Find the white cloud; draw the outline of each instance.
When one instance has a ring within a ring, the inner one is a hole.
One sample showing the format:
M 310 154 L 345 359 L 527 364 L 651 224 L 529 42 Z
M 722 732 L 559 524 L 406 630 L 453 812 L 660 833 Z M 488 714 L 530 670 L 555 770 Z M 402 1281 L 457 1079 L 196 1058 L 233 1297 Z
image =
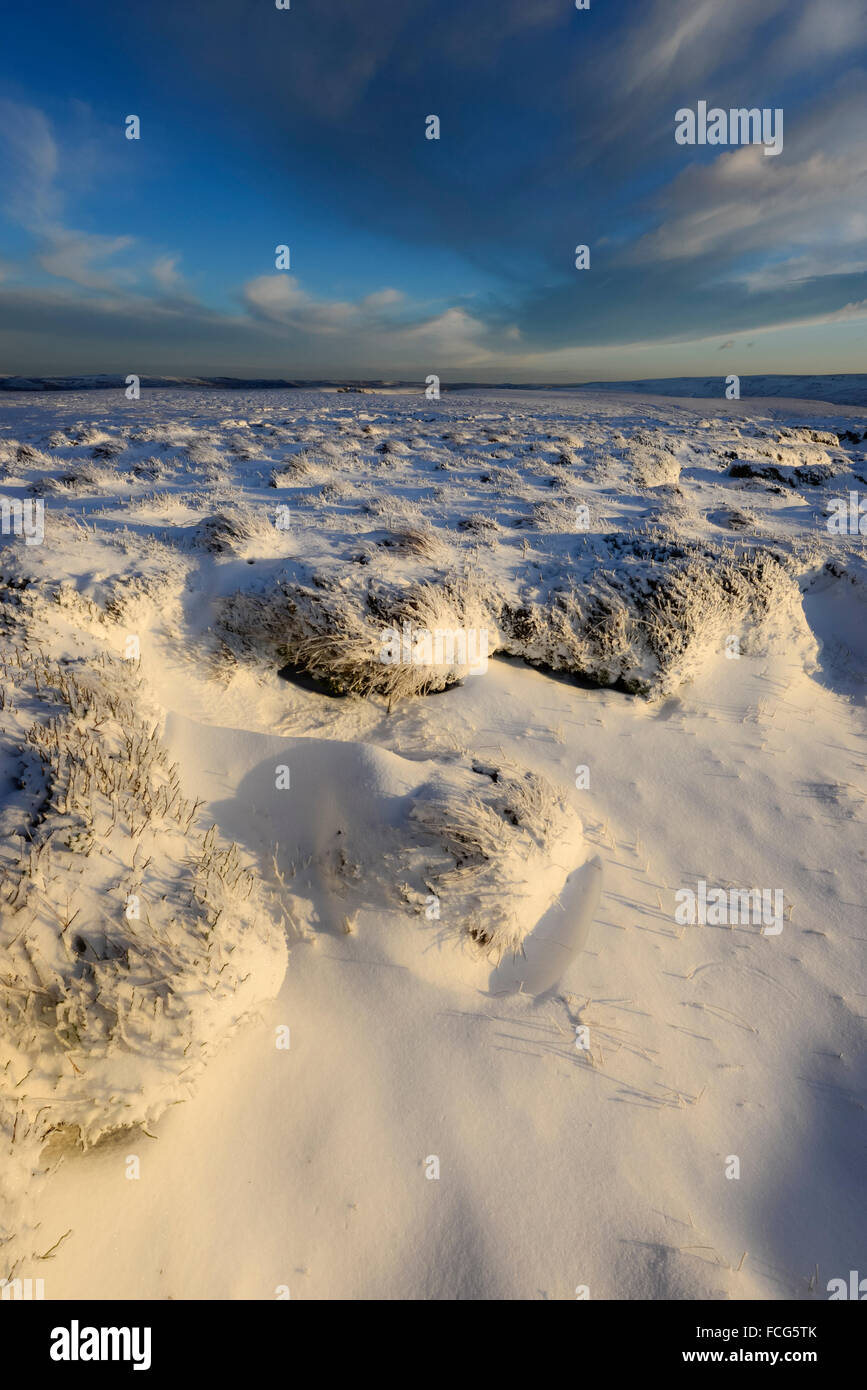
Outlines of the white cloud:
M 867 273 L 867 259 L 842 259 L 837 255 L 818 254 L 789 257 L 779 262 L 774 262 L 754 270 L 737 272 L 731 275 L 730 280 L 744 286 L 749 293 L 765 293 L 831 276 L 841 276 Z
M 824 321 L 829 322 L 845 322 L 867 317 L 867 299 L 847 304 L 840 309 L 832 312 L 825 316 Z
M 184 279 L 178 269 L 179 256 L 163 255 L 156 260 L 151 267 L 151 274 L 158 287 L 165 293 L 169 295 L 176 295 L 182 293 L 184 289 Z
M 392 288 L 387 288 L 367 295 L 360 302 L 360 308 L 375 312 L 393 307 L 403 302 L 405 298 L 402 292 Z
M 822 61 L 844 57 L 864 44 L 864 0 L 725 0 L 656 0 L 638 9 L 636 20 L 623 28 L 612 41 L 609 70 L 618 73 L 618 90 L 634 99 L 639 95 L 661 97 L 696 85 L 696 97 L 713 97 L 713 91 L 699 89 L 699 83 L 716 83 L 721 76 L 736 68 L 738 85 L 745 93 L 760 86 L 753 99 L 736 101 L 736 105 L 772 104 L 759 98 L 760 91 Z
M 121 283 L 130 283 L 134 278 L 131 272 L 114 267 L 106 267 L 103 263 L 133 244 L 133 238 L 126 236 L 113 237 L 79 232 L 56 226 L 46 233 L 48 248 L 37 257 L 39 264 L 51 274 L 88 289 L 107 290 L 115 288 Z
M 723 5 L 717 0 L 657 0 L 639 8 L 635 21 L 624 27 L 613 41 L 610 64 L 605 70 L 616 73 L 618 90 L 633 100 L 639 95 L 659 97 L 700 82 L 736 59 L 743 71 L 744 57 L 760 46 L 753 38 L 754 32 L 791 6 L 791 0 L 729 0 Z
M 449 365 L 470 364 L 493 359 L 494 353 L 483 343 L 489 332 L 482 322 L 474 318 L 461 308 L 455 307 L 393 335 L 396 339 L 396 345 L 401 352 L 412 349 L 419 353 L 448 362 Z
M 275 323 L 312 332 L 330 332 L 350 326 L 360 318 L 361 312 L 358 306 L 349 302 L 317 300 L 301 287 L 296 277 L 285 274 L 260 276 L 244 285 L 244 296 L 247 306 L 253 314 Z
M 2 98 L 0 102 L 0 148 L 4 170 L 3 197 L 8 214 L 16 222 L 33 230 L 43 227 L 58 214 L 60 201 L 55 185 L 59 159 L 58 149 L 46 116 L 39 109 Z
M 808 0 L 796 21 L 786 25 L 768 54 L 768 67 L 770 71 L 799 70 L 820 61 L 842 56 L 862 45 L 864 36 L 865 14 L 863 0 Z
M 397 365 L 411 354 L 414 361 L 447 359 L 450 364 L 470 364 L 493 357 L 484 343 L 488 331 L 483 323 L 456 306 L 432 316 L 407 320 L 411 307 L 403 294 L 391 289 L 373 292 L 356 302 L 320 300 L 302 288 L 296 277 L 283 274 L 258 277 L 244 285 L 243 298 L 253 317 L 294 331 L 296 347 L 299 335 L 309 334 L 312 341 L 323 337 L 341 338 L 347 355 L 357 356 L 360 347 L 366 362 Z M 389 317 L 388 311 L 399 307 L 403 318 Z M 312 342 L 311 353 L 321 350 Z

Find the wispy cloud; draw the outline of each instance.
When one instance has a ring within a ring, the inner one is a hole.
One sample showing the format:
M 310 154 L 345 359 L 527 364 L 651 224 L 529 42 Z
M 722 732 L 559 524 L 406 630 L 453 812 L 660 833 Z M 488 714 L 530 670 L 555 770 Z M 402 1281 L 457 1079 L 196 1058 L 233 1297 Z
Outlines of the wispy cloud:
M 867 236 L 867 109 L 848 87 L 821 111 L 797 122 L 787 141 L 784 159 L 768 161 L 759 145 L 749 145 L 720 153 L 709 165 L 691 163 L 655 200 L 661 217 L 657 228 L 641 237 L 626 255 L 633 262 L 686 261 L 717 254 L 729 260 L 761 249 L 779 258 L 781 248 L 813 246 L 827 256 L 829 246 L 841 247 L 862 244 Z
M 42 111 L 32 106 L 0 98 L 0 144 L 5 172 L 3 183 L 3 198 L 8 215 L 20 225 L 35 231 L 46 229 L 59 216 L 60 196 L 55 184 L 59 160 L 58 149 L 49 121 Z
M 243 299 L 253 317 L 292 331 L 297 349 L 297 333 L 316 338 L 352 335 L 370 360 L 429 360 L 433 367 L 444 358 L 456 365 L 466 365 L 491 357 L 490 331 L 484 323 L 457 305 L 435 315 L 426 314 L 421 306 L 410 304 L 404 295 L 390 288 L 372 292 L 356 302 L 321 300 L 305 290 L 294 276 L 284 274 L 258 277 L 244 285 Z
M 134 238 L 128 235 L 112 236 L 77 230 L 65 225 L 63 219 L 63 197 L 57 182 L 61 162 L 60 148 L 51 125 L 44 113 L 35 107 L 5 99 L 0 102 L 0 148 L 7 173 L 2 194 L 6 215 L 33 236 L 37 244 L 36 263 L 49 274 L 88 289 L 103 290 L 130 283 L 135 277 L 130 269 L 108 264 L 121 252 L 133 246 Z
M 131 271 L 106 264 L 120 252 L 133 245 L 134 239 L 128 235 L 115 237 L 78 232 L 57 226 L 45 234 L 49 247 L 36 257 L 41 267 L 50 274 L 85 288 L 97 290 L 111 289 L 122 283 L 130 283 L 136 278 Z

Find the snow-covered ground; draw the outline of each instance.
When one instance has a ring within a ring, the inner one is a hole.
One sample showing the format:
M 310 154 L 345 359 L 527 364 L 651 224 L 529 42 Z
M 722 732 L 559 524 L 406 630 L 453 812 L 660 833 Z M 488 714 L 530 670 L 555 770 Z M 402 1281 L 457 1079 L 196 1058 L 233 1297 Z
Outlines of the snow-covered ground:
M 867 571 L 859 505 L 867 511 L 867 409 L 793 400 L 659 400 L 629 394 L 489 391 L 433 399 L 401 392 L 147 390 L 137 402 L 113 391 L 10 394 L 0 402 L 1 591 L 3 630 L 0 976 L 0 1274 L 45 1279 L 45 1297 L 202 1298 L 825 1298 L 827 1281 L 865 1265 L 865 972 Z M 702 885 L 727 907 L 692 923 L 683 907 Z M 447 653 L 425 639 L 451 633 Z

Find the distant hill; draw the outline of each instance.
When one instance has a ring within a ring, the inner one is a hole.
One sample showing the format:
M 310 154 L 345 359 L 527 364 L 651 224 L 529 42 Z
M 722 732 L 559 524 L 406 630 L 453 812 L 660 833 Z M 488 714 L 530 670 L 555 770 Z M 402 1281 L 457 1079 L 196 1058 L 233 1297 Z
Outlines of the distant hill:
M 777 397 L 826 401 L 832 403 L 867 407 L 867 374 L 830 374 L 826 375 L 743 375 L 739 377 L 741 397 Z M 625 391 L 666 396 L 725 399 L 725 375 L 711 377 L 682 377 L 628 381 L 583 383 L 580 389 Z
M 614 391 L 691 398 L 725 399 L 725 374 L 716 376 L 571 383 L 471 382 L 441 382 L 442 393 L 501 390 L 542 391 Z M 823 401 L 837 404 L 867 407 L 867 373 L 817 375 L 745 375 L 740 377 L 741 398 L 776 397 Z M 424 390 L 424 383 L 420 381 L 345 379 L 249 379 L 233 377 L 159 377 L 141 376 L 141 389 L 157 388 L 235 390 L 280 389 L 340 389 L 344 391 L 381 390 Z M 125 376 L 93 375 L 50 377 L 7 376 L 0 376 L 0 391 L 72 391 L 125 388 Z
M 0 390 L 11 391 L 75 391 L 97 389 L 126 389 L 126 377 L 118 375 L 84 375 L 80 376 L 45 377 L 0 376 Z M 313 384 L 286 380 L 180 377 L 159 377 L 141 376 L 139 382 L 141 389 L 164 388 L 264 389 L 271 388 L 288 388 Z

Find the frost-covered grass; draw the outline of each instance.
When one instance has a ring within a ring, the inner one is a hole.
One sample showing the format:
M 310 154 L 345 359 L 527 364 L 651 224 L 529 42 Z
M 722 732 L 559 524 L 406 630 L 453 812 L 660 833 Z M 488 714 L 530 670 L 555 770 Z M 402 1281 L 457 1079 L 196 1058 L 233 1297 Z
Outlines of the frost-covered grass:
M 52 513 L 103 525 L 118 545 L 118 524 L 128 520 L 124 541 L 131 555 L 155 522 L 161 546 L 248 562 L 249 572 L 219 586 L 214 624 L 236 661 L 288 661 L 345 693 L 397 700 L 442 689 L 461 677 L 455 670 L 383 670 L 376 657 L 381 629 L 403 609 L 415 615 L 419 595 L 435 585 L 442 593 L 442 626 L 466 626 L 468 615 L 454 585 L 485 595 L 477 616 L 496 646 L 535 665 L 651 696 L 665 693 L 719 653 L 722 639 L 733 634 L 760 644 L 770 615 L 799 627 L 799 588 L 827 560 L 852 550 L 848 539 L 828 535 L 828 497 L 865 490 L 861 433 L 838 418 L 801 423 L 779 411 L 711 414 L 569 395 L 535 402 L 446 396 L 434 404 L 406 396 L 260 392 L 233 398 L 227 415 L 219 397 L 151 393 L 121 412 L 109 402 L 89 420 L 76 415 L 83 398 L 33 404 L 28 436 L 0 434 L 0 459 L 10 492 L 43 497 Z M 183 413 L 195 401 L 195 424 Z
M 477 791 L 459 783 L 440 787 L 435 784 L 414 799 L 410 817 L 440 854 L 438 858 L 426 866 L 425 886 L 436 895 L 443 918 L 497 961 L 506 953 L 518 951 L 526 935 L 527 901 L 541 882 L 550 879 L 552 862 L 565 855 L 575 856 L 581 841 L 581 824 L 564 799 L 543 777 L 500 764 L 487 766 L 475 765 L 473 771 L 481 785 Z M 516 863 L 522 868 L 516 882 Z M 533 918 L 540 916 L 538 903 Z

